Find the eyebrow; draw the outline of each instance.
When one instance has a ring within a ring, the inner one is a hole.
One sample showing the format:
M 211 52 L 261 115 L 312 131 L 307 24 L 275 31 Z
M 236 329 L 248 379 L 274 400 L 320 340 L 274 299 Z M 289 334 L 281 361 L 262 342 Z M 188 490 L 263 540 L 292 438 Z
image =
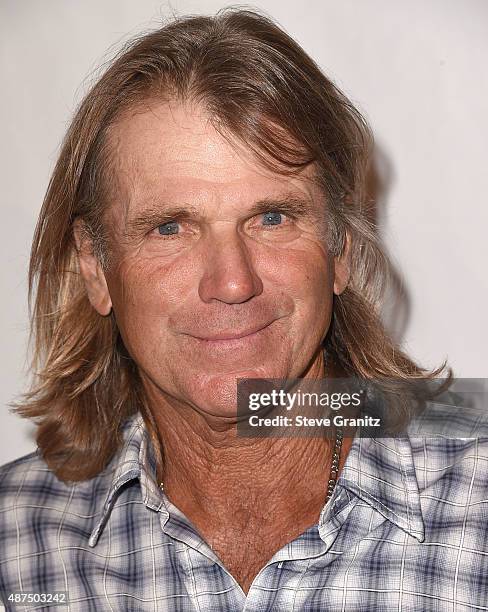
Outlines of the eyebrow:
M 131 236 L 154 228 L 170 221 L 183 221 L 193 219 L 202 220 L 203 216 L 200 209 L 190 204 L 180 205 L 163 204 L 156 206 L 151 204 L 135 217 L 127 222 L 126 235 Z M 250 217 L 272 211 L 280 212 L 294 217 L 315 216 L 319 214 L 312 200 L 294 195 L 287 195 L 276 198 L 264 198 L 254 203 L 245 213 Z
M 126 235 L 131 236 L 147 231 L 167 222 L 175 220 L 179 221 L 202 217 L 199 209 L 191 205 L 163 205 L 158 206 L 150 205 L 134 218 L 128 221 L 126 228 Z
M 252 216 L 270 211 L 272 210 L 298 217 L 317 213 L 313 202 L 308 199 L 290 195 L 280 198 L 272 198 L 260 200 L 254 204 L 248 212 Z

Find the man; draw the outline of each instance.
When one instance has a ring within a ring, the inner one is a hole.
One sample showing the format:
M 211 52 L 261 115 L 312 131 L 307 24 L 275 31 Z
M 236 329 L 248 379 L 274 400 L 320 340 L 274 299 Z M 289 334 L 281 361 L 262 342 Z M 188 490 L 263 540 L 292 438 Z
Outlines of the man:
M 69 129 L 43 205 L 33 245 L 30 278 L 36 293 L 34 317 L 38 382 L 17 412 L 38 422 L 38 451 L 3 467 L 0 476 L 0 588 L 7 610 L 17 605 L 76 610 L 459 610 L 487 609 L 486 480 L 483 474 L 487 446 L 477 439 L 364 438 L 359 436 L 245 437 L 236 428 L 237 379 L 301 379 L 308 381 L 347 376 L 429 380 L 442 371 L 424 372 L 392 343 L 376 315 L 386 265 L 365 212 L 364 177 L 370 138 L 362 118 L 296 43 L 269 20 L 248 11 L 230 10 L 213 17 L 183 18 L 135 41 L 115 61 L 84 100 Z

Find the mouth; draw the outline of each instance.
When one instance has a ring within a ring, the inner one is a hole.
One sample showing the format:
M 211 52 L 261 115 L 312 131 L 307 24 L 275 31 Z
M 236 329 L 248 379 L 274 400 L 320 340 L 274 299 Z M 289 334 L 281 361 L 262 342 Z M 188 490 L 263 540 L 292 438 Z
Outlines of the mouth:
M 259 336 L 260 332 L 266 329 L 271 325 L 272 321 L 263 325 L 239 331 L 226 331 L 204 336 L 192 336 L 197 340 L 210 346 L 220 346 L 236 344 L 251 340 Z

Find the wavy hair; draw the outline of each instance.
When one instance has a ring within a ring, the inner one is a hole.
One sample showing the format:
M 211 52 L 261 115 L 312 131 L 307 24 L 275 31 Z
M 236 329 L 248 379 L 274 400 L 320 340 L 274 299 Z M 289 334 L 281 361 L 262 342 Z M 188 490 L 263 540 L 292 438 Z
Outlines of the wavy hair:
M 294 174 L 312 162 L 326 198 L 329 223 L 329 249 L 334 256 L 342 254 L 348 234 L 351 239 L 351 279 L 345 291 L 334 299 L 332 322 L 324 343 L 327 357 L 339 365 L 345 373 L 367 379 L 382 377 L 405 381 L 435 377 L 445 366 L 427 373 L 398 348 L 386 332 L 378 314 L 388 278 L 388 262 L 380 246 L 365 192 L 365 176 L 372 145 L 371 132 L 362 116 L 297 43 L 268 17 L 250 10 L 226 9 L 213 16 L 181 17 L 125 45 L 82 101 L 69 127 L 43 203 L 33 241 L 29 274 L 29 297 L 31 309 L 34 383 L 15 411 L 37 422 L 37 443 L 49 467 L 63 480 L 76 481 L 93 477 L 105 467 L 121 444 L 121 425 L 133 412 L 142 411 L 160 462 L 162 451 L 153 417 L 146 404 L 137 367 L 123 345 L 113 314 L 102 318 L 90 305 L 79 270 L 73 227 L 75 219 L 82 218 L 103 266 L 111 265 L 103 222 L 104 208 L 114 184 L 113 155 L 108 144 L 108 131 L 124 112 L 154 96 L 203 104 L 216 129 L 250 147 L 263 162 L 277 171 Z

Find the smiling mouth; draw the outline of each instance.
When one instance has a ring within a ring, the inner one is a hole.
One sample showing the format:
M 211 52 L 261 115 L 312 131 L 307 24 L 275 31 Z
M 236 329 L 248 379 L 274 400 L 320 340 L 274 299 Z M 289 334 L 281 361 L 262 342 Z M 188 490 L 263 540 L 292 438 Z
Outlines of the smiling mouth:
M 221 332 L 203 337 L 197 336 L 192 336 L 196 339 L 209 344 L 216 344 L 237 341 L 241 341 L 252 338 L 258 335 L 258 333 L 270 326 L 272 321 L 261 326 L 239 332 Z

